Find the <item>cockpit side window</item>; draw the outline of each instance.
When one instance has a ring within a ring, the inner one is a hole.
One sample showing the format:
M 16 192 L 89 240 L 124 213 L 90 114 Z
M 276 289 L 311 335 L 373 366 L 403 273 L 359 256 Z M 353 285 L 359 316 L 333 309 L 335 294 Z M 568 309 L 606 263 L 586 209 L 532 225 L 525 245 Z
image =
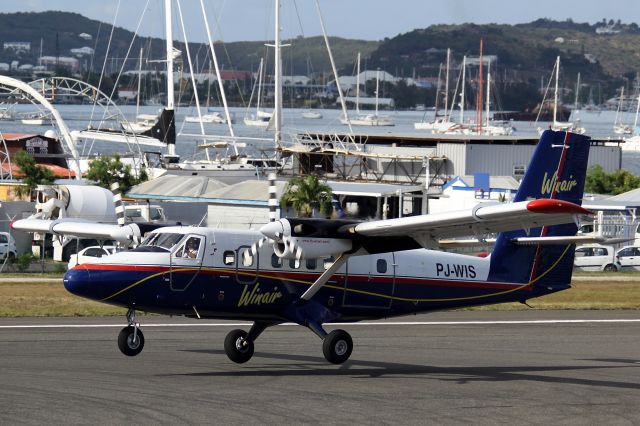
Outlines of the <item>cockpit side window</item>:
M 166 250 L 171 250 L 184 236 L 184 234 L 174 233 L 152 233 L 145 238 L 138 248 L 150 247 L 154 247 L 159 248 Z M 148 251 L 146 250 L 137 250 L 140 251 Z
M 185 241 L 176 252 L 175 256 L 189 259 L 194 259 L 199 257 L 199 253 L 203 246 L 202 242 L 202 238 L 198 236 L 191 235 L 186 238 Z

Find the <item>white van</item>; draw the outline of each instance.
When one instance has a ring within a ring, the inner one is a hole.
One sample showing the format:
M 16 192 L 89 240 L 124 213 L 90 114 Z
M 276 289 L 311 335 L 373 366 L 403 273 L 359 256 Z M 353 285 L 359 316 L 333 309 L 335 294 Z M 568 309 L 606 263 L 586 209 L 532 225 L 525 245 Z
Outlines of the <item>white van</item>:
M 640 247 L 634 246 L 625 246 L 617 251 L 616 255 L 616 259 L 620 265 L 622 270 L 640 270 Z
M 620 264 L 616 259 L 616 254 L 614 248 L 611 246 L 597 245 L 585 245 L 576 248 L 574 262 L 574 270 L 579 271 L 601 271 L 614 272 L 620 270 Z

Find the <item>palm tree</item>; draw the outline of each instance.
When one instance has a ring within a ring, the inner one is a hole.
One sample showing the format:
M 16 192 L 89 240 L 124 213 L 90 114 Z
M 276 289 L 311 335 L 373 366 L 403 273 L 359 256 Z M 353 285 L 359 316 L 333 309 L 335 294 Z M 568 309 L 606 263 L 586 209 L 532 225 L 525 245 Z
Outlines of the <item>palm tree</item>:
M 314 208 L 318 207 L 321 214 L 326 216 L 331 213 L 332 209 L 331 201 L 332 199 L 332 191 L 329 186 L 319 181 L 317 177 L 312 175 L 303 177 L 296 177 L 290 180 L 281 198 L 281 204 L 282 208 L 292 206 L 297 213 L 299 217 L 311 217 L 313 213 Z

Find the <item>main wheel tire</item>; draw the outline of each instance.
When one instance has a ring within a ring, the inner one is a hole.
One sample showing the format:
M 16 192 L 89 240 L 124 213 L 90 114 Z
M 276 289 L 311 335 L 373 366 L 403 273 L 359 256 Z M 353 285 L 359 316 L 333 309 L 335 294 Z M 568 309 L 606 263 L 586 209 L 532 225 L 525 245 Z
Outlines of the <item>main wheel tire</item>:
M 353 342 L 351 336 L 345 330 L 337 329 L 328 334 L 323 341 L 323 353 L 327 361 L 334 364 L 341 364 L 348 360 L 353 350 Z
M 239 329 L 235 329 L 230 332 L 227 335 L 224 342 L 224 348 L 226 354 L 230 360 L 236 363 L 244 363 L 250 360 L 254 353 L 254 346 L 253 342 L 246 341 L 247 333 L 243 330 Z
M 135 356 L 139 354 L 143 349 L 144 345 L 144 335 L 139 328 L 135 334 L 135 342 L 134 339 L 134 333 L 135 329 L 134 326 L 127 326 L 121 330 L 118 336 L 118 346 L 120 350 L 124 355 L 131 356 Z
M 617 270 L 616 266 L 612 264 L 609 264 L 605 266 L 604 269 L 605 272 L 617 272 Z

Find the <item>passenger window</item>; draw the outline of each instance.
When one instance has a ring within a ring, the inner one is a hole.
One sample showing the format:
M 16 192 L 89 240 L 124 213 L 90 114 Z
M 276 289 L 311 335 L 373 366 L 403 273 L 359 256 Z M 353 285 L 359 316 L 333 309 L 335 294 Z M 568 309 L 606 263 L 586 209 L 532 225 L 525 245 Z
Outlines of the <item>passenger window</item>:
M 8 241 L 8 239 L 6 235 L 0 235 L 0 243 L 7 243 Z
M 309 270 L 315 270 L 317 266 L 317 261 L 314 257 L 314 259 L 306 259 L 306 268 Z
M 279 257 L 274 253 L 271 257 L 271 266 L 274 268 L 281 268 L 282 266 L 282 259 Z
M 226 265 L 231 265 L 235 264 L 235 252 L 230 250 L 229 251 L 225 251 L 223 255 L 223 263 Z
M 248 248 L 243 248 L 239 253 L 240 258 L 241 257 L 242 261 L 242 265 L 245 267 L 249 267 L 253 265 L 254 263 L 254 256 L 251 254 L 251 250 Z
M 376 269 L 378 273 L 386 273 L 387 271 L 387 263 L 385 259 L 378 259 L 376 263 Z
M 586 253 L 584 249 L 578 249 L 577 251 L 576 249 L 575 256 L 578 257 L 585 257 L 586 255 Z
M 289 267 L 292 269 L 299 269 L 300 265 L 300 261 L 296 259 L 290 259 L 289 262 Z
M 335 261 L 334 257 L 332 256 L 328 258 L 326 258 L 324 259 L 323 264 L 325 270 L 327 270 Z

